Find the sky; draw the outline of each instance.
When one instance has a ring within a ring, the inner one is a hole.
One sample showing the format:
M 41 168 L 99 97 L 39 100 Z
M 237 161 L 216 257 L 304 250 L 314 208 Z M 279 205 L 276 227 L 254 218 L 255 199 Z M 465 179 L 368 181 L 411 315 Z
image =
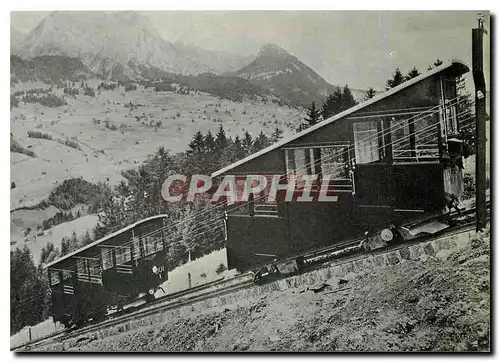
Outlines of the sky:
M 415 66 L 422 72 L 437 59 L 446 60 L 453 58 L 471 64 L 471 29 L 477 25 L 477 11 L 317 11 L 150 11 L 141 13 L 151 17 L 151 22 L 168 41 L 179 41 L 212 50 L 221 50 L 243 55 L 255 54 L 260 47 L 268 43 L 275 43 L 287 50 L 313 69 L 330 83 L 340 85 L 348 84 L 352 88 L 373 88 L 383 90 L 387 79 L 397 66 L 405 73 Z M 11 24 L 18 30 L 29 32 L 48 12 L 11 12 Z M 485 36 L 487 50 L 489 37 Z

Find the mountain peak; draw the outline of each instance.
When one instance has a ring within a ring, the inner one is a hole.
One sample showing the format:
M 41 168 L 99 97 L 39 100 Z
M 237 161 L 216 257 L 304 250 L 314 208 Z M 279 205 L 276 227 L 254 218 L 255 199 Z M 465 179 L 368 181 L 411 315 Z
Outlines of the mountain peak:
M 270 43 L 271 44 L 267 44 L 260 48 L 259 53 L 258 51 L 258 56 L 263 57 L 281 57 L 285 56 L 287 57 L 291 55 L 285 50 L 276 44 Z

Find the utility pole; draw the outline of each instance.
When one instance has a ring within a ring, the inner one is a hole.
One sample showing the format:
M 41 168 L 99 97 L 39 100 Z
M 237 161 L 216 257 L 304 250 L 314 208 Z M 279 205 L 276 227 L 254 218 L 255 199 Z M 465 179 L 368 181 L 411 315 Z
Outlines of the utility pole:
M 486 89 L 483 68 L 483 34 L 486 32 L 484 28 L 484 17 L 480 12 L 477 19 L 478 21 L 478 27 L 472 30 L 472 67 L 475 90 L 475 105 L 476 127 L 476 186 L 476 231 L 482 231 L 486 225 L 486 146 Z

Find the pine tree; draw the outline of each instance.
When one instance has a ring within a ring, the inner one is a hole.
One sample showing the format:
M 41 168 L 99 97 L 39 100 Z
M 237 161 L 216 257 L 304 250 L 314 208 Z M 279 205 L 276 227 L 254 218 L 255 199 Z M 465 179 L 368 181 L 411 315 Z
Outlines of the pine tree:
M 386 90 L 388 90 L 397 86 L 405 82 L 405 78 L 401 72 L 399 68 L 396 68 L 395 72 L 393 73 L 392 78 L 387 81 L 386 86 Z
M 227 147 L 228 140 L 224 129 L 222 125 L 221 124 L 218 132 L 216 135 L 216 143 L 219 150 L 221 150 Z
M 432 64 L 434 65 L 429 66 L 427 70 L 429 71 L 433 69 L 435 67 L 437 67 L 441 65 L 442 64 L 444 63 L 439 59 L 435 59 L 437 60 Z
M 49 241 L 46 245 L 42 248 L 40 256 L 40 262 L 41 264 L 45 264 L 50 262 L 58 258 L 60 253 L 59 252 L 58 248 L 55 247 L 53 243 Z
M 375 97 L 376 93 L 376 92 L 371 86 L 366 92 L 365 96 L 365 100 L 371 99 L 371 98 Z
M 252 151 L 252 153 L 256 152 L 267 147 L 271 145 L 271 142 L 269 138 L 265 135 L 263 131 L 261 131 L 256 138 L 253 144 Z
M 311 105 L 308 109 L 307 115 L 308 116 L 303 119 L 307 122 L 306 123 L 302 123 L 297 130 L 297 132 L 299 132 L 308 128 L 316 124 L 320 121 L 321 113 L 321 112 L 316 106 L 315 102 L 313 101 Z
M 205 142 L 204 137 L 201 131 L 197 131 L 193 137 L 193 139 L 189 144 L 189 149 L 187 152 L 188 154 L 199 153 L 204 151 Z
M 238 160 L 242 159 L 247 156 L 241 140 L 239 136 L 237 135 L 234 140 L 234 144 L 233 145 L 235 161 Z
M 245 151 L 246 156 L 250 155 L 252 152 L 253 145 L 254 141 L 253 141 L 252 137 L 248 131 L 245 131 L 242 143 L 242 146 Z
M 271 136 L 271 141 L 272 143 L 276 143 L 277 142 L 283 138 L 283 130 L 279 129 L 281 128 L 276 127 Z
M 332 116 L 342 112 L 356 105 L 357 103 L 354 98 L 347 84 L 342 90 L 337 89 L 327 97 L 325 101 L 322 106 L 321 113 L 324 120 Z
M 48 291 L 47 285 L 44 282 L 41 275 L 36 267 L 29 249 L 25 244 L 22 249 L 16 248 L 16 251 L 11 251 L 10 258 L 10 292 L 11 312 L 10 325 L 12 334 L 29 325 L 35 325 L 43 320 L 46 307 L 46 302 Z
M 206 150 L 206 152 L 215 152 L 216 146 L 216 141 L 214 136 L 212 132 L 209 130 L 206 135 L 204 139 L 204 147 Z
M 418 76 L 421 74 L 416 67 L 413 67 L 407 74 L 405 78 L 407 80 L 409 80 Z
M 443 64 L 443 60 L 442 62 L 439 58 L 432 64 L 436 67 L 439 66 Z

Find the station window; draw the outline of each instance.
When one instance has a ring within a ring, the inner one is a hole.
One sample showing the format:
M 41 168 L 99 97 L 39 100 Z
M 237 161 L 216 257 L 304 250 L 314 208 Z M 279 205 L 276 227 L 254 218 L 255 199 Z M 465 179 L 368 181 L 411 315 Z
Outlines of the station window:
M 375 121 L 368 122 L 362 122 L 354 123 L 353 127 L 355 150 L 355 159 L 357 164 L 363 164 L 375 162 L 380 160 L 379 143 L 378 137 L 377 122 Z

